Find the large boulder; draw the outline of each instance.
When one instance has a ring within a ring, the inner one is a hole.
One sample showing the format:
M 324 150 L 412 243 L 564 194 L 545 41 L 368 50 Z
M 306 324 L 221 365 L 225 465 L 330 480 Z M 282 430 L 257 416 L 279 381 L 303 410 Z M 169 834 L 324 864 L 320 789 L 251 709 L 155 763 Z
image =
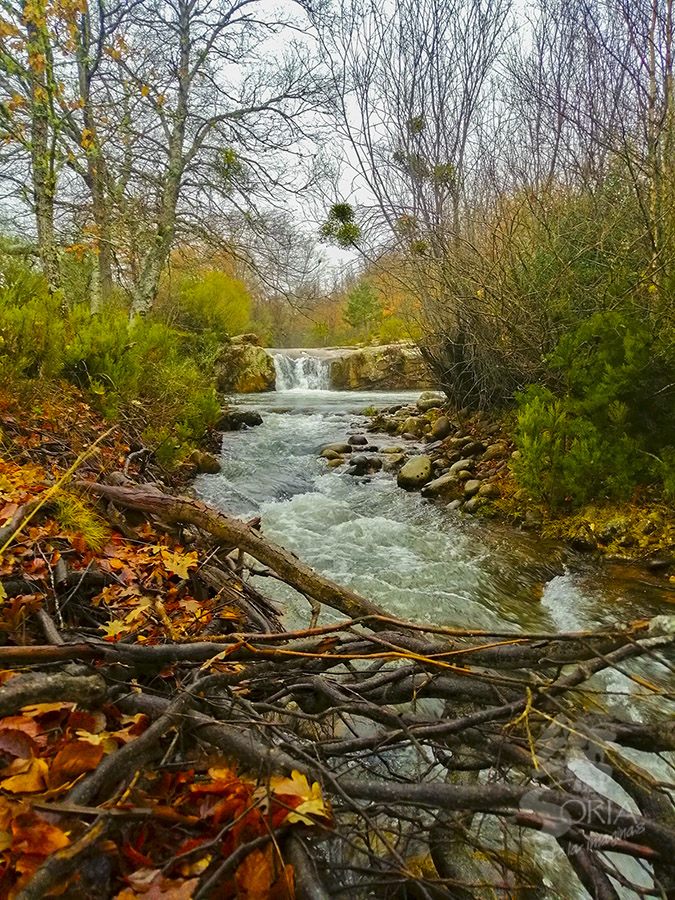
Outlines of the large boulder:
M 393 344 L 363 348 L 356 351 L 346 351 L 332 360 L 331 371 L 331 387 L 340 390 L 361 390 L 366 389 L 399 390 L 421 389 L 431 384 L 431 377 L 424 361 L 417 347 L 410 344 Z
M 441 407 L 447 403 L 447 396 L 442 391 L 425 391 L 419 396 L 417 403 L 418 410 L 423 413 L 431 409 Z
M 431 477 L 431 462 L 429 458 L 425 456 L 418 456 L 410 458 L 399 472 L 397 478 L 397 482 L 399 486 L 407 490 L 419 490 Z
M 251 393 L 275 390 L 276 376 L 273 358 L 261 347 L 254 343 L 252 339 L 258 340 L 256 335 L 243 335 L 234 339 L 222 349 L 216 365 L 216 377 L 218 389 L 224 393 Z

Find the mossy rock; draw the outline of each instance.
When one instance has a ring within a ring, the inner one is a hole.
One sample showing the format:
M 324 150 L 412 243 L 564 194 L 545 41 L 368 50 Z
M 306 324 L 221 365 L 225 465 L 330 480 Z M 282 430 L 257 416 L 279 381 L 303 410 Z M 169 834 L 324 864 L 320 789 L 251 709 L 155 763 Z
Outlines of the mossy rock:
M 249 341 L 238 341 L 236 338 L 222 350 L 216 371 L 218 389 L 224 393 L 255 393 L 275 390 L 276 374 L 273 359 L 263 348 Z

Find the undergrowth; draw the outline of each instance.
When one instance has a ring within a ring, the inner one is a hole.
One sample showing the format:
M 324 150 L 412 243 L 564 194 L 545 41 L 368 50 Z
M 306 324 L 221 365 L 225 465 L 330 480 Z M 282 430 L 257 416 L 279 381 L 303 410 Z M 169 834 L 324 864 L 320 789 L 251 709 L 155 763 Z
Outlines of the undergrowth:
M 213 382 L 213 368 L 218 351 L 226 337 L 222 323 L 209 308 L 200 319 L 200 311 L 193 303 L 183 320 L 159 314 L 130 322 L 124 303 L 111 302 L 93 316 L 86 303 L 77 303 L 63 314 L 58 298 L 50 295 L 43 278 L 23 265 L 10 260 L 0 271 L 0 377 L 5 385 L 9 382 L 35 384 L 63 380 L 82 389 L 94 409 L 113 423 L 131 417 L 141 423 L 140 436 L 144 443 L 155 451 L 157 461 L 169 468 L 188 456 L 216 421 L 220 406 Z

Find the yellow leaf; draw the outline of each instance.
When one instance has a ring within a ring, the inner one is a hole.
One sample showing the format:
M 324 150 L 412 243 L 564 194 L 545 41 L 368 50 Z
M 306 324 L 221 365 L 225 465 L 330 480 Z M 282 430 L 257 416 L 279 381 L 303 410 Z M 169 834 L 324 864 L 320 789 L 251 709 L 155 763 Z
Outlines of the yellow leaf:
M 320 785 L 316 782 L 310 786 L 306 776 L 294 769 L 291 778 L 284 778 L 278 777 L 272 778 L 270 784 L 275 795 L 301 796 L 303 800 L 293 811 L 288 813 L 286 821 L 291 824 L 297 822 L 309 825 L 314 824 L 313 820 L 308 818 L 307 814 L 329 818 L 330 814 L 322 798 Z
M 20 772 L 7 778 L 0 782 L 0 788 L 11 793 L 33 793 L 41 791 L 46 787 L 46 778 L 48 771 L 48 765 L 44 760 L 36 758 L 32 758 L 25 767 L 25 771 Z M 23 763 L 27 762 L 22 760 Z
M 149 87 L 146 85 L 144 85 L 141 92 L 144 97 L 149 95 Z
M 98 627 L 104 632 L 104 639 L 114 640 L 121 636 L 129 633 L 129 629 L 125 623 L 117 619 L 113 619 L 105 626 L 102 625 Z
M 198 554 L 195 552 L 184 554 L 175 553 L 163 547 L 160 551 L 160 556 L 164 566 L 169 573 L 174 574 L 185 580 L 189 577 L 189 569 L 195 569 L 198 565 Z

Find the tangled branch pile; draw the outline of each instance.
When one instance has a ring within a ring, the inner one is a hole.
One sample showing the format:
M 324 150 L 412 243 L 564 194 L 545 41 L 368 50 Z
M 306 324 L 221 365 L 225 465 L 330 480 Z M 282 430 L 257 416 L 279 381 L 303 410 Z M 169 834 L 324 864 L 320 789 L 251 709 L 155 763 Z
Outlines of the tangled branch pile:
M 212 898 L 450 898 L 579 896 L 579 880 L 593 897 L 675 896 L 675 831 L 672 712 L 674 619 L 666 616 L 594 632 L 553 635 L 454 630 L 393 620 L 367 599 L 332 583 L 262 536 L 256 523 L 245 524 L 193 500 L 172 497 L 155 487 L 81 482 L 74 489 L 90 498 L 109 533 L 97 550 L 63 531 L 47 503 L 17 537 L 2 560 L 0 737 L 0 895 L 26 900 L 44 897 L 197 900 Z M 251 574 L 281 580 L 307 597 L 313 612 L 310 628 L 285 633 L 276 608 L 252 583 Z M 25 513 L 25 503 L 12 512 L 12 531 Z

